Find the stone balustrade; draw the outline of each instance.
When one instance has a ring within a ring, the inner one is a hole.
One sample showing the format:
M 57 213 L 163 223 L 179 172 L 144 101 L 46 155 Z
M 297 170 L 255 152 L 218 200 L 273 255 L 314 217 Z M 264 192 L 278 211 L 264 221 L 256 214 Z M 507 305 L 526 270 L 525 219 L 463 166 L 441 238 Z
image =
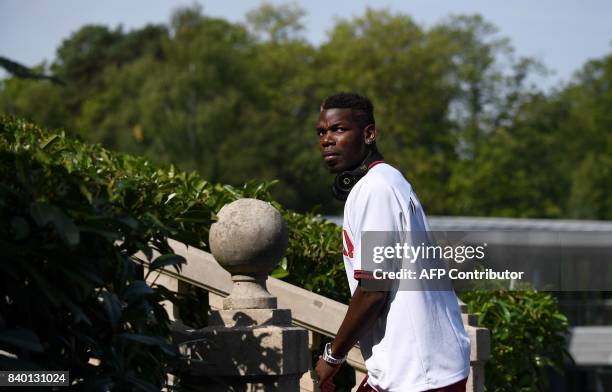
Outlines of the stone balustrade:
M 309 369 L 308 335 L 306 329 L 291 325 L 291 310 L 277 308 L 277 298 L 268 292 L 265 286 L 266 277 L 283 256 L 287 247 L 287 227 L 279 212 L 267 203 L 253 199 L 241 199 L 223 207 L 218 215 L 218 222 L 211 226 L 209 242 L 212 253 L 220 266 L 230 273 L 233 283 L 229 296 L 222 299 L 222 308 L 210 312 L 207 327 L 198 330 L 178 329 L 175 340 L 181 351 L 189 360 L 186 374 L 182 378 L 184 384 L 188 384 L 189 388 L 203 391 L 286 392 L 298 391 L 300 378 Z
M 319 351 L 321 339 L 326 336 L 333 337 L 340 325 L 347 310 L 346 305 L 266 275 L 280 259 L 286 248 L 286 228 L 279 213 L 267 204 L 256 200 L 243 199 L 224 207 L 219 214 L 219 221 L 211 229 L 210 245 L 213 255 L 170 239 L 170 244 L 174 251 L 188 259 L 180 274 L 173 270 L 164 270 L 158 282 L 175 291 L 181 291 L 189 284 L 209 292 L 209 327 L 198 330 L 179 329 L 177 337 L 183 344 L 183 351 L 193 358 L 189 381 L 196 385 L 212 376 L 223 381 L 227 387 L 216 390 L 265 391 L 320 391 L 311 379 L 309 350 Z M 490 334 L 488 329 L 477 326 L 476 317 L 467 313 L 467 305 L 461 304 L 464 324 L 472 343 L 471 368 L 467 391 L 484 392 L 484 365 L 490 354 Z M 365 365 L 359 349 L 356 345 L 349 353 L 348 364 L 354 368 L 357 384 L 365 375 Z M 168 304 L 170 314 L 176 318 L 179 313 Z M 215 390 L 209 386 L 201 390 Z M 176 326 L 183 325 L 177 320 Z

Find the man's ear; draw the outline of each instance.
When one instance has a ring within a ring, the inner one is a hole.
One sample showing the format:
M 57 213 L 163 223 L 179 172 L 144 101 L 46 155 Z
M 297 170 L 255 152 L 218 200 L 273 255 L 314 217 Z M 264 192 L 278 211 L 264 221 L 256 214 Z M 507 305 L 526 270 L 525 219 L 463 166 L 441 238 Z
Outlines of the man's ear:
M 376 140 L 377 133 L 376 128 L 374 124 L 368 124 L 364 129 L 364 139 L 367 145 L 368 144 L 374 144 Z

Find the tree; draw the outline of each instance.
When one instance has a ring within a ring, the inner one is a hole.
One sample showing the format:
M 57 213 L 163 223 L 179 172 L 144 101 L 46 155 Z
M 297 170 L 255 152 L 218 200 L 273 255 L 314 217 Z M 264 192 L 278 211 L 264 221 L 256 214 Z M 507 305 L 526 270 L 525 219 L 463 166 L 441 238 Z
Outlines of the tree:
M 47 80 L 42 80 L 24 79 L 17 77 L 12 77 L 7 79 L 0 81 L 0 112 L 11 114 L 55 128 L 61 128 L 70 126 L 69 119 L 72 119 L 65 106 L 64 101 L 66 98 L 64 87 L 56 84 L 51 83 Z M 33 72 L 39 73 L 43 71 L 44 64 L 35 68 Z
M 0 66 L 4 68 L 8 72 L 12 75 L 17 78 L 23 79 L 44 80 L 48 80 L 54 83 L 62 85 L 63 83 L 61 80 L 53 76 L 45 75 L 29 68 L 17 62 L 11 60 L 5 57 L 0 56 Z
M 565 214 L 577 218 L 604 219 L 612 219 L 612 199 L 609 194 L 612 189 L 612 131 L 612 114 L 610 110 L 612 103 L 612 54 L 589 62 L 576 74 L 574 81 L 561 94 L 560 99 L 569 108 L 567 118 L 560 128 L 562 143 L 561 150 L 565 157 L 570 156 L 574 158 L 562 160 L 564 167 L 571 176 L 571 189 L 568 189 L 568 197 Z
M 264 40 L 276 43 L 284 41 L 288 41 L 299 37 L 299 33 L 304 30 L 304 26 L 301 22 L 301 18 L 307 13 L 296 4 L 287 4 L 276 6 L 269 3 L 263 3 L 261 6 L 247 13 L 247 19 L 248 23 L 256 34 L 261 34 L 265 35 Z
M 543 68 L 530 58 L 515 58 L 511 44 L 480 16 L 453 16 L 428 29 L 418 24 L 407 14 L 369 9 L 362 15 L 338 21 L 323 44 L 316 48 L 302 37 L 304 12 L 297 5 L 264 5 L 250 12 L 244 25 L 205 15 L 199 6 L 177 9 L 167 25 L 154 25 L 130 31 L 102 26 L 85 26 L 63 42 L 50 69 L 67 83 L 63 88 L 44 81 L 23 80 L 13 77 L 0 82 L 0 110 L 68 131 L 111 148 L 146 155 L 159 162 L 173 162 L 185 169 L 196 169 L 208 180 L 236 185 L 251 179 L 280 181 L 271 192 L 287 206 L 303 212 L 319 204 L 323 213 L 337 213 L 341 208 L 328 191 L 332 181 L 318 155 L 314 128 L 321 99 L 338 91 L 357 91 L 370 97 L 375 103 L 380 146 L 388 161 L 398 167 L 416 188 L 428 213 L 546 217 L 609 217 L 607 202 L 593 194 L 607 195 L 606 176 L 587 175 L 594 166 L 607 164 L 610 153 L 610 56 L 588 63 L 569 85 L 546 95 L 528 83 L 531 75 Z M 34 73 L 49 73 L 43 64 Z M 594 156 L 586 163 L 585 150 Z M 591 187 L 599 189 L 589 196 Z

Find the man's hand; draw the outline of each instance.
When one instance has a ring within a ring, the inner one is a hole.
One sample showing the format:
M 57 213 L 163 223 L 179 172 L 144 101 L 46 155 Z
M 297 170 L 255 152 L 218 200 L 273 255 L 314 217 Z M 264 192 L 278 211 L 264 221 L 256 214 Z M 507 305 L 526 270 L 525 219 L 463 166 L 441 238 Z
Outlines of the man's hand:
M 332 382 L 333 376 L 337 373 L 341 366 L 341 364 L 334 365 L 324 361 L 322 357 L 320 357 L 316 365 L 315 370 L 318 378 L 317 382 L 322 386 L 327 382 Z

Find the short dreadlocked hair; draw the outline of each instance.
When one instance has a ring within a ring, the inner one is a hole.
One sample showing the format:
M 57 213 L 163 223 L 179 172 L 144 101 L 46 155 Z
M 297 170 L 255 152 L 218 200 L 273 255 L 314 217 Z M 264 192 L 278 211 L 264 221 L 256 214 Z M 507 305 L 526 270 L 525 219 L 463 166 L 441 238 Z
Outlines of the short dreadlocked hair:
M 331 95 L 324 99 L 319 110 L 336 109 L 334 108 L 341 109 L 348 108 L 352 109 L 353 118 L 362 126 L 364 127 L 371 124 L 375 125 L 375 121 L 373 112 L 374 108 L 372 102 L 367 97 L 354 93 L 341 92 L 336 94 Z

